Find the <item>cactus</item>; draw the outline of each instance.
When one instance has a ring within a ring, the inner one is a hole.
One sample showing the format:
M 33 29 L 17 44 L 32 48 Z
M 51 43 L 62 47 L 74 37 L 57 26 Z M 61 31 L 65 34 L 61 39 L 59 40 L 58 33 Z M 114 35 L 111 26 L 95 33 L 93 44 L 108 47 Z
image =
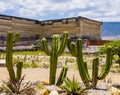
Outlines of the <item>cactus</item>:
M 63 83 L 63 81 L 66 76 L 68 68 L 67 66 L 64 66 L 62 69 L 58 79 L 56 85 L 59 86 Z
M 57 66 L 57 62 L 58 58 L 63 52 L 67 43 L 68 35 L 68 33 L 66 32 L 64 32 L 63 37 L 61 44 L 60 43 L 60 39 L 59 35 L 53 35 L 52 40 L 52 50 L 49 50 L 47 43 L 47 41 L 44 37 L 42 40 L 43 49 L 48 56 L 50 56 L 50 73 L 49 80 L 50 84 L 55 84 L 55 79 Z
M 109 72 L 110 70 L 110 68 L 112 64 L 112 57 L 113 57 L 112 53 L 112 49 L 110 48 L 108 48 L 107 51 L 106 61 L 106 65 L 102 68 L 102 72 L 100 73 L 99 78 L 101 80 L 105 78 Z
M 23 62 L 19 61 L 16 67 L 17 67 L 16 75 L 16 79 L 19 80 L 21 79 L 22 70 L 23 64 Z
M 77 61 L 78 68 L 81 78 L 83 82 L 87 88 L 96 88 L 96 87 L 98 80 L 104 79 L 106 77 L 110 70 L 112 63 L 112 51 L 109 47 L 107 51 L 106 63 L 99 76 L 98 77 L 98 73 L 99 67 L 98 69 L 99 65 L 99 58 L 95 58 L 93 61 L 92 72 L 92 79 L 90 79 L 90 76 L 88 72 L 87 64 L 88 63 L 84 62 L 83 58 L 82 47 L 82 40 L 79 38 L 78 38 L 76 43 L 71 41 L 71 40 L 69 37 L 67 45 L 69 50 L 72 55 L 76 57 Z
M 96 87 L 98 80 L 98 76 L 99 64 L 99 58 L 95 58 L 93 61 L 92 70 L 92 88 L 96 88 Z
M 86 64 L 83 60 L 82 49 L 82 43 L 81 39 L 78 39 L 76 43 L 75 42 L 71 42 L 71 40 L 69 37 L 68 42 L 68 48 L 72 55 L 76 57 L 77 61 L 77 63 L 79 71 L 81 78 L 86 86 L 89 87 L 90 87 L 89 80 L 90 82 L 90 79 L 86 69 L 85 70 Z
M 14 36 L 12 32 L 8 32 L 7 36 L 7 40 L 6 51 L 6 66 L 9 73 L 10 80 L 14 81 L 15 82 L 16 82 L 21 78 L 22 66 L 23 63 L 22 62 L 18 62 L 17 67 L 16 75 L 15 72 L 13 68 L 13 62 L 12 64 L 13 55 L 13 46 L 15 42 L 19 39 L 19 34 L 17 34 Z
M 13 35 L 10 31 L 7 35 L 7 40 L 6 53 L 6 66 L 9 73 L 10 79 L 15 80 L 13 81 L 17 81 L 15 79 L 15 73 L 13 67 L 12 60 L 12 56 L 13 42 Z

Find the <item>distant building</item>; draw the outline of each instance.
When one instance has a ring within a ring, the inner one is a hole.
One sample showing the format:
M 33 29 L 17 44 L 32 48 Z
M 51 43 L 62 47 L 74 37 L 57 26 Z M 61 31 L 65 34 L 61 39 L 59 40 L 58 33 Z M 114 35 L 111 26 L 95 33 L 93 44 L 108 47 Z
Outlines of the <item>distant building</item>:
M 47 20 L 41 21 L 30 19 L 18 17 L 11 16 L 5 15 L 0 14 L 0 39 L 3 39 L 1 40 L 0 41 L 0 45 L 4 43 L 3 40 L 4 39 L 6 39 L 6 35 L 8 31 L 12 31 L 14 33 L 19 32 L 21 36 L 21 40 L 23 41 L 23 40 L 27 41 L 26 40 L 32 41 L 32 40 L 44 37 L 51 38 L 52 35 L 55 34 L 60 34 L 64 32 L 64 31 L 68 31 L 70 37 L 75 38 L 80 37 L 84 39 L 97 40 L 101 40 L 101 34 L 102 22 L 97 21 L 82 17 L 78 16 L 79 17 L 67 18 L 51 20 Z M 25 43 L 23 42 L 23 44 L 27 44 Z M 28 44 L 32 43 L 30 42 L 31 43 L 26 43 Z

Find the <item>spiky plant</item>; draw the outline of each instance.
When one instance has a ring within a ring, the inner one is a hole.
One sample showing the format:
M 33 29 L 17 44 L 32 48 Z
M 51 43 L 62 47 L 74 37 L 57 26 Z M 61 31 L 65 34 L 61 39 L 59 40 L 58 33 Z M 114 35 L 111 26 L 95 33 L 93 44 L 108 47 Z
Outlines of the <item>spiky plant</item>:
M 71 80 L 68 78 L 66 78 L 64 79 L 65 85 L 61 86 L 61 87 L 64 91 L 68 93 L 68 95 L 81 95 L 81 92 L 82 94 L 85 89 L 85 88 L 80 87 L 80 86 L 77 80 L 78 79 L 75 79 L 74 75 L 72 80 Z
M 50 55 L 50 67 L 49 82 L 51 84 L 55 84 L 56 72 L 57 68 L 57 64 L 58 58 L 63 52 L 67 43 L 68 36 L 68 32 L 64 32 L 61 44 L 60 41 L 60 36 L 55 34 L 54 36 L 53 34 L 52 41 L 52 47 L 51 51 L 48 47 L 46 38 L 43 38 L 42 41 L 43 48 L 45 52 L 49 57 Z
M 16 82 L 17 82 L 16 75 L 15 77 L 15 72 L 13 68 L 13 62 L 12 64 L 13 58 L 13 46 L 15 43 L 19 38 L 19 34 L 17 34 L 14 36 L 12 32 L 8 32 L 7 36 L 7 40 L 6 51 L 6 66 L 9 73 L 9 75 L 10 79 Z M 22 65 L 24 63 L 18 63 Z M 21 69 L 21 67 L 20 67 L 16 69 Z M 17 75 L 18 75 L 18 74 L 17 73 Z
M 6 92 L 7 94 L 8 95 L 34 95 L 36 91 L 35 90 L 33 84 L 29 81 L 25 83 L 26 82 L 23 82 L 25 76 L 23 76 L 19 81 L 15 82 L 12 80 L 7 81 L 3 81 L 3 82 L 5 85 L 3 87 L 3 92 Z
M 83 58 L 82 47 L 82 40 L 79 38 L 78 38 L 76 43 L 71 41 L 70 37 L 68 40 L 68 48 L 71 54 L 76 57 L 77 61 L 77 63 L 80 75 L 83 82 L 87 88 L 96 88 L 96 87 L 98 80 L 101 80 L 105 78 L 108 74 L 110 70 L 112 63 L 112 57 L 113 57 L 112 53 L 112 49 L 110 48 L 107 49 L 106 62 L 106 63 L 103 68 L 99 76 L 98 73 L 99 67 L 98 69 L 99 63 L 99 58 L 95 58 L 93 61 L 92 72 L 92 77 L 91 79 L 88 71 L 87 64 L 88 63 L 84 62 Z
M 23 88 L 21 91 L 22 83 L 22 82 L 24 78 L 24 75 L 22 78 L 22 72 L 23 62 L 19 61 L 18 62 L 16 65 L 16 71 L 14 70 L 14 66 L 12 62 L 13 62 L 13 47 L 16 41 L 18 41 L 19 37 L 19 34 L 15 34 L 15 37 L 12 32 L 8 32 L 7 37 L 6 53 L 6 67 L 8 71 L 9 75 L 9 79 L 10 77 L 9 81 L 5 82 L 7 81 L 3 81 L 5 85 L 3 88 L 4 88 L 5 92 L 7 92 L 11 95 L 13 94 L 17 94 L 18 95 L 18 94 L 23 92 L 23 91 L 27 91 L 28 89 L 29 87 L 30 89 L 31 84 L 30 86 L 28 82 L 27 85 L 23 87 Z

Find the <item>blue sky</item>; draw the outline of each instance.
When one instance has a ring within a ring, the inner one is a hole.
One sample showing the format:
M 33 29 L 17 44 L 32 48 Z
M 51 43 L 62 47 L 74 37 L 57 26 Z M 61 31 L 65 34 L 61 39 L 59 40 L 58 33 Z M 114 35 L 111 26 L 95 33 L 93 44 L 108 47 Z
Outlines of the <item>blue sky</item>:
M 0 14 L 10 15 L 19 17 L 23 17 L 28 18 L 40 20 L 54 19 L 65 18 L 72 17 L 81 16 L 96 20 L 101 21 L 113 22 L 117 22 L 120 21 L 120 0 L 0 0 Z

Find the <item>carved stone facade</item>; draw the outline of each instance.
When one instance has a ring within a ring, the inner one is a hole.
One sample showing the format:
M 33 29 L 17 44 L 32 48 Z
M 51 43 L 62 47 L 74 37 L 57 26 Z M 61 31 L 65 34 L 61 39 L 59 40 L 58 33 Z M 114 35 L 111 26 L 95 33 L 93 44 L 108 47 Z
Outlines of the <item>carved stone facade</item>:
M 74 38 L 79 37 L 87 39 L 98 40 L 102 39 L 101 38 L 101 32 L 102 22 L 96 21 L 82 17 L 78 17 L 68 18 L 61 19 L 49 20 L 41 21 L 30 19 L 23 18 L 11 16 L 4 15 L 0 15 L 0 39 L 2 40 L 6 39 L 6 35 L 8 31 L 12 31 L 14 33 L 19 32 L 21 36 L 21 39 L 32 39 L 30 40 L 37 38 L 46 37 L 50 38 L 53 34 L 60 34 L 64 32 L 64 31 L 68 31 L 70 36 Z

